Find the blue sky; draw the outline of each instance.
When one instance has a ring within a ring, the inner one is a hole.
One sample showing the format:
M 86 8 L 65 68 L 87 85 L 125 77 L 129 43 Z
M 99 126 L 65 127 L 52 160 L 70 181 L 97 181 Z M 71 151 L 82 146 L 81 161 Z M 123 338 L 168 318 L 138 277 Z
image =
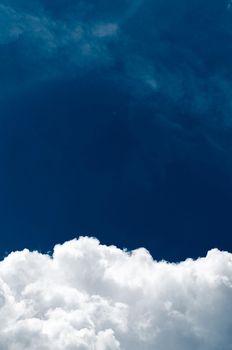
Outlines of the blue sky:
M 1 147 L 0 162 L 1 253 L 25 247 L 47 251 L 55 244 L 82 234 L 97 236 L 102 242 L 132 249 L 144 245 L 158 258 L 177 260 L 201 255 L 213 247 L 232 250 L 231 232 L 232 170 L 231 158 L 232 142 L 231 66 L 232 43 L 232 27 L 230 2 L 221 0 L 157 1 L 144 0 L 90 1 L 5 0 L 0 2 L 0 116 Z

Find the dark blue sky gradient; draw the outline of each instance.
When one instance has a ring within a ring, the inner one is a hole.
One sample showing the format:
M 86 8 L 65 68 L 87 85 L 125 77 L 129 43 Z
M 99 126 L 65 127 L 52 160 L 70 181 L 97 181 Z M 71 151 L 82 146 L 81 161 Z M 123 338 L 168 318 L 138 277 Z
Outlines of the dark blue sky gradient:
M 4 28 L 0 29 L 0 115 L 1 164 L 0 185 L 0 233 L 0 253 L 26 247 L 48 251 L 55 244 L 85 234 L 96 236 L 104 243 L 113 244 L 131 249 L 141 246 L 148 248 L 155 257 L 176 260 L 203 255 L 210 247 L 232 250 L 232 157 L 232 63 L 232 16 L 228 1 L 219 0 L 161 1 L 93 1 L 20 1 L 6 0 L 1 2 L 0 17 Z M 78 23 L 81 27 L 78 32 L 81 39 L 72 38 Z

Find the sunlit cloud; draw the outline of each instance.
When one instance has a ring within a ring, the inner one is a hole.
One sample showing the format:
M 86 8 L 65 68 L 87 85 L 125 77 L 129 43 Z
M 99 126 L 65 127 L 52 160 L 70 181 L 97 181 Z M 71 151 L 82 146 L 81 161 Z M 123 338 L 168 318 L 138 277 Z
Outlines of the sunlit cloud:
M 5 350 L 48 349 L 66 350 L 75 349 L 94 349 L 98 350 L 135 349 L 184 350 L 188 349 L 215 350 L 230 348 L 232 341 L 231 330 L 232 322 L 231 316 L 232 278 L 232 254 L 214 249 L 210 251 L 205 258 L 194 260 L 189 259 L 176 265 L 163 261 L 158 262 L 153 259 L 147 250 L 143 248 L 128 252 L 112 246 L 100 245 L 96 239 L 84 237 L 56 246 L 52 256 L 26 250 L 19 252 L 13 252 L 0 263 L 0 347 Z

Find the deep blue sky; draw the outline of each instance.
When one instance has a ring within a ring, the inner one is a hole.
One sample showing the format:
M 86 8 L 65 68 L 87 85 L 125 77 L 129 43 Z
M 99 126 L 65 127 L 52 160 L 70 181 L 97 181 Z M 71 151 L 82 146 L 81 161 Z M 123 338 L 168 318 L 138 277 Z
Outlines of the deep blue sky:
M 232 62 L 232 11 L 228 0 L 120 0 L 116 1 L 102 0 L 55 0 L 2 0 L 0 4 L 0 140 L 1 144 L 0 203 L 0 253 L 26 247 L 48 251 L 55 244 L 83 234 L 95 235 L 104 243 L 113 244 L 131 249 L 140 246 L 148 248 L 156 258 L 178 260 L 205 254 L 211 247 L 232 250 Z

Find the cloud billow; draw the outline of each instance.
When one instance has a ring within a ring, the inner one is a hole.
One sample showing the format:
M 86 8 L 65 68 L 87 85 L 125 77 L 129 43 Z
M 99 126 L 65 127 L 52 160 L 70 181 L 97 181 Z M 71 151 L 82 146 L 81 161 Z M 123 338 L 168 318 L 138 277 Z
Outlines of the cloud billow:
M 28 250 L 13 252 L 0 263 L 0 348 L 7 350 L 45 349 L 68 350 L 80 349 L 115 350 L 143 349 L 176 350 L 196 349 L 207 350 L 231 349 L 232 345 L 231 327 L 232 269 L 232 254 L 215 249 L 208 252 L 207 257 L 194 260 L 189 259 L 177 264 L 154 261 L 148 251 L 143 248 L 128 252 L 115 247 L 102 245 L 94 238 L 82 237 L 56 246 L 52 256 Z

